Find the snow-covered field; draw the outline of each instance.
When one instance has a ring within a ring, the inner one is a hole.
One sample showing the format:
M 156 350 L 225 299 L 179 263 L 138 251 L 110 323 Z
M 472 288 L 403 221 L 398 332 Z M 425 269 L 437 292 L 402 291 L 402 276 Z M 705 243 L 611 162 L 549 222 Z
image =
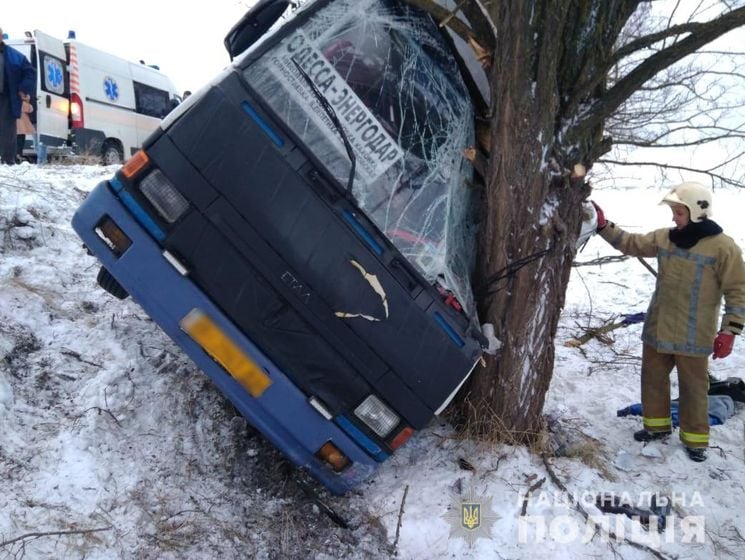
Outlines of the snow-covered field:
M 641 419 L 616 417 L 616 410 L 639 400 L 640 370 L 640 324 L 613 331 L 605 341 L 592 340 L 579 349 L 564 346 L 565 341 L 622 314 L 644 311 L 654 283 L 651 274 L 636 260 L 575 268 L 557 341 L 556 369 L 545 411 L 549 420 L 548 445 L 559 455 L 549 459 L 551 473 L 579 501 L 592 502 L 599 493 L 612 493 L 638 504 L 654 492 L 672 498 L 674 506 L 665 533 L 647 532 L 623 515 L 601 515 L 589 502 L 584 510 L 615 533 L 594 532 L 552 479 L 541 455 L 524 448 L 460 440 L 445 423 L 435 421 L 381 467 L 375 477 L 349 496 L 332 498 L 311 481 L 310 485 L 350 526 L 343 529 L 323 513 L 289 464 L 246 424 L 203 375 L 130 299 L 120 303 L 95 286 L 97 264 L 84 250 L 69 224 L 74 209 L 97 182 L 112 175 L 116 168 L 25 165 L 0 169 L 0 558 L 387 558 L 395 554 L 404 559 L 467 558 L 648 558 L 654 556 L 704 559 L 745 557 L 745 413 L 742 408 L 723 426 L 713 427 L 709 461 L 698 465 L 688 460 L 677 438 L 644 447 L 630 438 Z M 636 232 L 671 225 L 667 208 L 657 207 L 663 188 L 599 191 L 594 196 L 612 220 Z M 713 218 L 745 247 L 745 190 L 717 191 Z M 733 356 L 711 363 L 712 374 L 719 378 L 745 375 L 745 342 L 738 338 Z M 482 505 L 482 526 L 471 541 L 461 535 L 460 508 L 468 500 Z M 616 253 L 601 240 L 594 237 L 577 260 L 582 262 Z M 622 535 L 647 546 L 647 550 L 622 542 Z M 524 496 L 534 486 L 522 516 Z

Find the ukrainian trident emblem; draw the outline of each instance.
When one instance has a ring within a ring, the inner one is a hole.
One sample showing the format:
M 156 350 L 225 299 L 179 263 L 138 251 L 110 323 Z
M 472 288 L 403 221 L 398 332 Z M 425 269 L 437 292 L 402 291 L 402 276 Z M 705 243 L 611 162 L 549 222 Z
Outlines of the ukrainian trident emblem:
M 471 488 L 465 496 L 455 496 L 447 512 L 441 516 L 450 523 L 450 538 L 457 537 L 464 538 L 470 546 L 479 538 L 490 538 L 490 528 L 499 517 L 494 513 L 492 507 L 492 498 L 477 495 Z
M 462 527 L 468 531 L 479 530 L 481 523 L 481 503 L 467 503 L 461 503 L 462 517 Z

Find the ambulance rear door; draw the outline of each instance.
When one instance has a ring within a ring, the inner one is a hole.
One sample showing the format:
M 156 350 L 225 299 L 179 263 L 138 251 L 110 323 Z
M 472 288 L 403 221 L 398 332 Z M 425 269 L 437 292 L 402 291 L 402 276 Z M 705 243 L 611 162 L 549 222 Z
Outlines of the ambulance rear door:
M 63 41 L 54 38 L 36 29 L 34 33 L 36 44 L 36 64 L 38 71 L 37 98 L 34 105 L 36 120 L 36 128 L 41 142 L 47 146 L 50 153 L 63 149 L 67 141 L 69 125 L 69 95 L 70 87 L 66 53 Z

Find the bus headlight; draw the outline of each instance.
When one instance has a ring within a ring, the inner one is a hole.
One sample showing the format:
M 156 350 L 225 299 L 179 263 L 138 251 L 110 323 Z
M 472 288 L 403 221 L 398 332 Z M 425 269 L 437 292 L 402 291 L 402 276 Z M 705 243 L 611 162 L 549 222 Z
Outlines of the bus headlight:
M 169 223 L 173 223 L 188 209 L 188 202 L 176 189 L 160 170 L 156 169 L 150 173 L 140 182 L 139 187 L 142 193 L 164 219 Z
M 399 422 L 399 417 L 379 399 L 374 395 L 370 395 L 354 410 L 354 414 L 363 422 L 375 433 L 382 438 L 387 436 Z

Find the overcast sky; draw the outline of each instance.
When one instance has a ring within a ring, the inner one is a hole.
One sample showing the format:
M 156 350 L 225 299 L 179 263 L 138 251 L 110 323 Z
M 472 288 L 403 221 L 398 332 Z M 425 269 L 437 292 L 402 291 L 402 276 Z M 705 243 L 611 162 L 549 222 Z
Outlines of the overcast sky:
M 13 9 L 3 9 L 0 13 L 0 25 L 10 38 L 23 37 L 23 31 L 38 29 L 57 38 L 65 39 L 69 30 L 76 30 L 78 40 L 91 46 L 134 61 L 144 60 L 148 64 L 156 64 L 172 78 L 178 91 L 198 89 L 230 62 L 222 42 L 225 35 L 256 0 L 211 0 L 195 3 L 172 0 L 128 0 L 122 3 L 87 0 L 36 0 L 30 3 L 15 3 Z
M 75 29 L 78 40 L 89 45 L 134 61 L 143 60 L 148 64 L 156 64 L 172 78 L 178 91 L 199 89 L 230 62 L 223 45 L 224 35 L 257 0 L 210 0 L 196 4 L 174 0 L 129 0 L 125 3 L 103 2 L 88 0 L 36 0 L 25 4 L 15 3 L 13 9 L 0 11 L 0 26 L 11 38 L 22 37 L 24 31 L 37 29 L 64 40 L 69 30 Z M 712 161 L 731 158 L 722 142 L 701 147 L 697 152 L 681 151 L 674 154 L 656 152 L 656 158 L 663 158 L 670 163 L 689 164 L 690 159 Z M 714 2 L 695 0 L 667 0 L 659 4 L 660 12 L 667 18 L 673 6 L 677 6 L 679 15 L 688 14 L 694 8 L 698 8 L 700 19 L 707 20 L 717 13 L 704 8 Z M 707 46 L 708 50 L 732 48 L 741 51 L 745 40 L 745 29 L 741 28 L 720 39 L 715 45 Z

